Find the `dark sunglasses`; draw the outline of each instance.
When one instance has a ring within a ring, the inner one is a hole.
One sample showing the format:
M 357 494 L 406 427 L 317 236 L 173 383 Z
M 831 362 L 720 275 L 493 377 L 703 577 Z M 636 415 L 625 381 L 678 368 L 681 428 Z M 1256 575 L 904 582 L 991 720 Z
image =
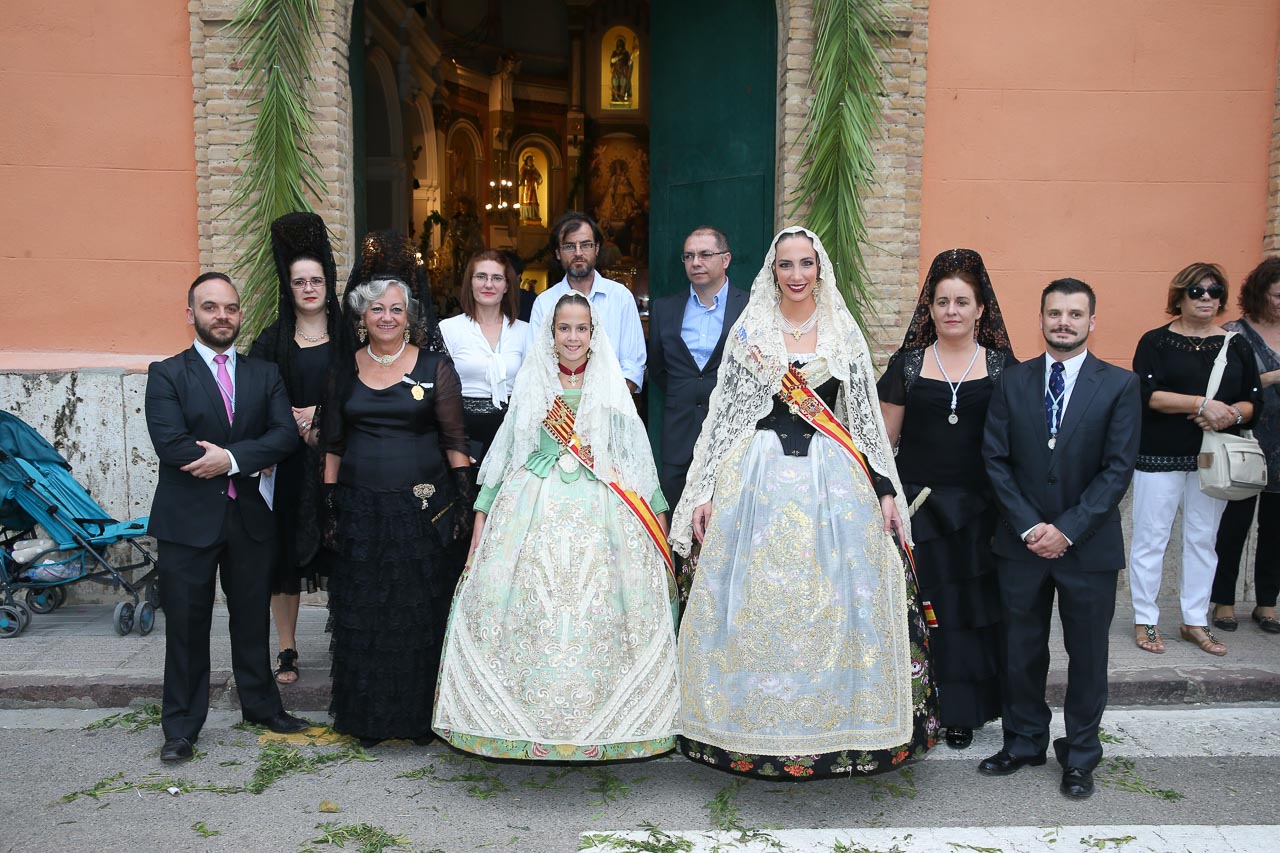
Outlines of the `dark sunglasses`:
M 1187 287 L 1185 292 L 1191 300 L 1198 300 L 1207 294 L 1211 298 L 1215 300 L 1221 300 L 1225 295 L 1225 287 L 1220 284 L 1213 284 L 1207 287 L 1198 284 Z

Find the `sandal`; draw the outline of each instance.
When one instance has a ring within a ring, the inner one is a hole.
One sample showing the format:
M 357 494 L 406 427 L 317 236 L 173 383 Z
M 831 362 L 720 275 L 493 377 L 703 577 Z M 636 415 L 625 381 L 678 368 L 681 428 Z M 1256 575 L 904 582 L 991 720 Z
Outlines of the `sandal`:
M 301 674 L 296 664 L 299 657 L 296 650 L 289 648 L 281 651 L 277 657 L 279 664 L 274 673 L 277 682 L 281 684 L 291 684 L 296 682 Z
M 1196 645 L 1204 652 L 1217 656 L 1225 656 L 1228 648 L 1216 638 L 1207 626 L 1196 626 L 1182 625 L 1180 631 L 1181 638 Z
M 1280 620 L 1272 616 L 1260 615 L 1257 608 L 1251 614 L 1252 620 L 1258 624 L 1259 628 L 1265 632 L 1273 634 L 1280 634 Z
M 1156 625 L 1145 625 L 1137 624 L 1135 628 L 1135 643 L 1142 650 L 1157 654 L 1164 654 L 1165 646 Z

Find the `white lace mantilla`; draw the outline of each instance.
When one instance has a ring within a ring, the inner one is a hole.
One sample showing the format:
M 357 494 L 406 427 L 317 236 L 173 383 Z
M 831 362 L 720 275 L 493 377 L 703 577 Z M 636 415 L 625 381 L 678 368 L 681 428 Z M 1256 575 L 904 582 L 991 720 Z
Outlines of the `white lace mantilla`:
M 787 235 L 803 234 L 813 241 L 819 262 L 818 310 L 816 356 L 826 359 L 826 367 L 841 385 L 834 414 L 847 426 L 856 444 L 877 472 L 891 480 L 897 493 L 896 502 L 909 541 L 909 515 L 879 405 L 873 361 L 866 340 L 836 289 L 833 266 L 817 234 L 796 225 L 777 234 L 751 289 L 748 305 L 729 333 L 704 427 L 696 443 L 684 493 L 671 521 L 671 545 L 679 554 L 688 555 L 692 545 L 692 509 L 713 499 L 717 476 L 727 456 L 770 410 L 789 363 L 779 309 L 780 298 L 773 271 L 777 243 Z

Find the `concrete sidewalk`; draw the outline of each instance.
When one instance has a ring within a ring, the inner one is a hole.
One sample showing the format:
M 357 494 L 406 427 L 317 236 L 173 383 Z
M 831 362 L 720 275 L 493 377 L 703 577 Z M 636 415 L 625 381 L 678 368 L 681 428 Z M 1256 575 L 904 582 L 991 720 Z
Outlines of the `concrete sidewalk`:
M 164 661 L 164 615 L 158 613 L 154 632 L 144 638 L 135 632 L 121 638 L 114 630 L 112 604 L 67 605 L 48 615 L 35 615 L 29 627 L 17 637 L 0 640 L 0 708 L 59 707 L 120 707 L 160 700 Z M 1168 651 L 1159 656 L 1138 649 L 1132 639 L 1132 610 L 1118 605 L 1110 637 L 1111 705 L 1154 705 L 1266 701 L 1280 701 L 1280 635 L 1263 634 L 1249 619 L 1251 605 L 1237 604 L 1240 627 L 1235 633 L 1217 632 L 1230 650 L 1225 658 L 1215 658 L 1177 637 L 1178 624 L 1168 619 L 1162 627 Z M 327 610 L 324 606 L 302 606 L 298 628 L 301 677 L 297 683 L 281 687 L 287 709 L 317 711 L 329 707 Z M 225 608 L 216 608 L 211 643 L 211 705 L 218 708 L 236 708 Z M 1055 621 L 1048 691 L 1050 702 L 1060 706 L 1065 685 L 1067 660 L 1061 644 L 1060 628 Z

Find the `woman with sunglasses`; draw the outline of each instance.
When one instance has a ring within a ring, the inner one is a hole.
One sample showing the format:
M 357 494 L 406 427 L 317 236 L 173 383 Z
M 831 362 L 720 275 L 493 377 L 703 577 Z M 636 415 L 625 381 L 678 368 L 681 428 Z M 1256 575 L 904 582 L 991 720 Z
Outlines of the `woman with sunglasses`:
M 1178 507 L 1183 511 L 1182 577 L 1180 587 L 1181 637 L 1211 655 L 1222 656 L 1228 651 L 1208 627 L 1209 596 L 1216 570 L 1215 540 L 1226 502 L 1201 493 L 1196 464 L 1204 431 L 1238 431 L 1251 425 L 1261 405 L 1261 384 L 1255 359 L 1247 341 L 1239 334 L 1230 338 L 1226 368 L 1217 392 L 1211 400 L 1204 397 L 1215 360 L 1228 338 L 1216 319 L 1225 309 L 1229 289 L 1222 268 L 1212 263 L 1193 263 L 1175 275 L 1168 290 L 1166 310 L 1175 320 L 1143 335 L 1137 347 L 1132 366 L 1140 378 L 1144 407 L 1139 453 L 1133 484 L 1133 536 L 1130 555 L 1130 581 L 1137 647 L 1159 654 L 1166 650 L 1158 628 L 1157 602 L 1166 547 Z

